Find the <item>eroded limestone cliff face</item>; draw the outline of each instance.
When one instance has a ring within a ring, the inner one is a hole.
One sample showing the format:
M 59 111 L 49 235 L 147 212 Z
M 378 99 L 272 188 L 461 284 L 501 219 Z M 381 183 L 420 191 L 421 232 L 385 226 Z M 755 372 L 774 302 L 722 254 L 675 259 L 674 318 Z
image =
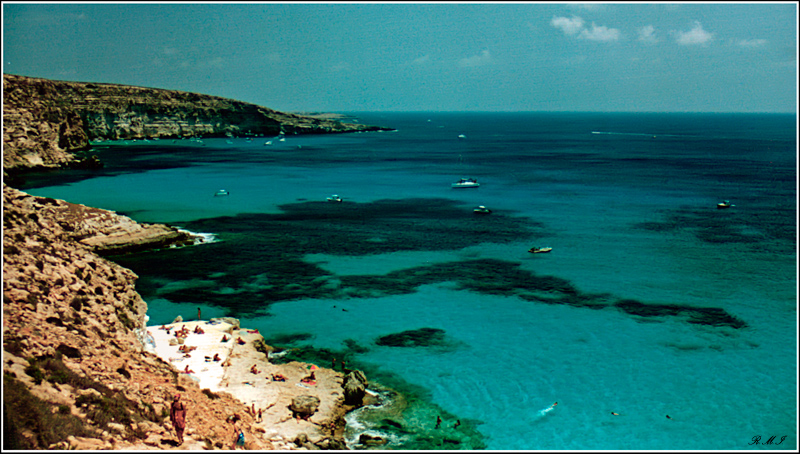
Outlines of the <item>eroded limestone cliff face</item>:
M 73 153 L 89 148 L 89 138 L 83 126 L 83 122 L 78 111 L 61 98 L 58 84 L 41 79 L 33 79 L 4 75 L 3 86 L 4 97 L 3 116 L 3 161 L 4 171 L 19 168 L 44 167 L 56 167 L 67 164 L 75 160 Z
M 3 115 L 4 133 L 4 170 L 9 171 L 34 167 L 57 167 L 74 164 L 80 159 L 73 153 L 88 149 L 90 141 L 100 139 L 125 139 L 240 136 L 247 135 L 308 134 L 338 133 L 385 130 L 389 128 L 340 122 L 332 119 L 304 116 L 280 112 L 257 105 L 219 97 L 178 91 L 109 84 L 68 82 L 3 74 L 4 107 Z

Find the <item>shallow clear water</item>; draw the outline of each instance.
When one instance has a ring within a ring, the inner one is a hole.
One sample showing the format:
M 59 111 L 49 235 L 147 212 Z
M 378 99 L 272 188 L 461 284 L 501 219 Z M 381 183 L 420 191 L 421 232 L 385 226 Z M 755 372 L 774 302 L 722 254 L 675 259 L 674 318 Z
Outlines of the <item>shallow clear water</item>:
M 393 440 L 389 447 L 524 449 L 753 449 L 752 437 L 789 436 L 773 449 L 795 449 L 797 441 L 796 145 L 793 115 L 482 114 L 419 113 L 415 114 L 360 114 L 361 122 L 396 127 L 396 132 L 317 137 L 288 137 L 286 142 L 263 145 L 270 138 L 214 140 L 97 145 L 96 152 L 109 164 L 102 174 L 62 174 L 30 179 L 29 193 L 115 210 L 145 222 L 166 222 L 199 232 L 214 233 L 220 242 L 196 247 L 114 258 L 141 276 L 137 287 L 150 306 L 151 323 L 170 322 L 178 313 L 190 318 L 200 306 L 205 317 L 232 315 L 269 336 L 306 334 L 287 346 L 307 345 L 323 351 L 346 352 L 348 363 L 397 386 L 417 399 L 393 419 L 402 422 L 405 432 L 374 428 L 382 417 L 364 413 L 362 422 Z M 379 345 L 381 336 L 432 327 L 444 331 L 430 346 L 398 347 Z M 479 189 L 451 189 L 450 183 L 465 176 L 479 179 Z M 489 217 L 474 216 L 472 207 L 485 204 L 494 211 Z M 528 254 L 533 245 L 554 247 L 550 254 Z M 717 211 L 716 203 L 728 198 L 737 206 Z M 345 198 L 341 205 L 324 202 L 334 192 Z M 438 413 L 443 413 L 443 429 L 432 430 Z M 228 189 L 230 197 L 213 197 L 218 189 Z M 461 419 L 463 427 L 452 429 L 453 419 Z

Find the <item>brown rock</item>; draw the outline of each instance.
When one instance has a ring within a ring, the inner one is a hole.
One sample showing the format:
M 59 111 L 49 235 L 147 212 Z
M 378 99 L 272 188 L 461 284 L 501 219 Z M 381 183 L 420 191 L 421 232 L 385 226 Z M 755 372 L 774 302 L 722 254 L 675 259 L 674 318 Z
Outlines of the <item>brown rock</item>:
M 308 395 L 301 395 L 293 398 L 289 409 L 292 410 L 294 417 L 300 416 L 302 417 L 306 417 L 314 414 L 319 406 L 321 400 L 317 397 Z

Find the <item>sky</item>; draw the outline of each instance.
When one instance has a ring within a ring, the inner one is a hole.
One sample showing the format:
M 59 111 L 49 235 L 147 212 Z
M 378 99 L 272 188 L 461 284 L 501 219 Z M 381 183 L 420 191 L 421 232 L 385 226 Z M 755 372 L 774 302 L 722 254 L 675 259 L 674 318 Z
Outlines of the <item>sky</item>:
M 798 8 L 796 2 L 626 3 L 425 2 L 273 3 L 29 3 L 3 2 L 3 73 L 60 80 L 113 83 L 186 91 L 232 98 L 284 111 L 362 112 L 367 111 L 536 111 L 649 112 L 768 112 L 797 113 L 797 50 Z

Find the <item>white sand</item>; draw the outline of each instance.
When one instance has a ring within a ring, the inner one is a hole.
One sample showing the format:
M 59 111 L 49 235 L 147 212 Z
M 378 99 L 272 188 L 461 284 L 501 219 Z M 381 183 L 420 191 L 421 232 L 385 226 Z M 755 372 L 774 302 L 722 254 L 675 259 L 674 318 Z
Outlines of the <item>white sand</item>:
M 205 321 L 193 321 L 164 325 L 171 329 L 170 334 L 158 326 L 148 327 L 148 331 L 152 336 L 155 342 L 154 353 L 164 360 L 175 366 L 179 371 L 183 371 L 187 365 L 193 373 L 187 375 L 197 382 L 201 389 L 207 388 L 213 392 L 222 390 L 220 385 L 225 373 L 225 369 L 222 365 L 230 356 L 236 344 L 233 326 L 226 322 L 213 323 Z M 179 344 L 175 334 L 184 325 L 189 331 L 189 335 L 184 340 L 184 344 Z M 181 345 L 198 348 L 188 353 L 189 357 L 179 351 Z M 206 361 L 206 357 L 213 358 L 214 354 L 219 354 L 221 361 Z M 198 325 L 204 330 L 205 334 L 195 334 L 194 330 Z M 228 338 L 228 342 L 220 342 L 225 334 Z

